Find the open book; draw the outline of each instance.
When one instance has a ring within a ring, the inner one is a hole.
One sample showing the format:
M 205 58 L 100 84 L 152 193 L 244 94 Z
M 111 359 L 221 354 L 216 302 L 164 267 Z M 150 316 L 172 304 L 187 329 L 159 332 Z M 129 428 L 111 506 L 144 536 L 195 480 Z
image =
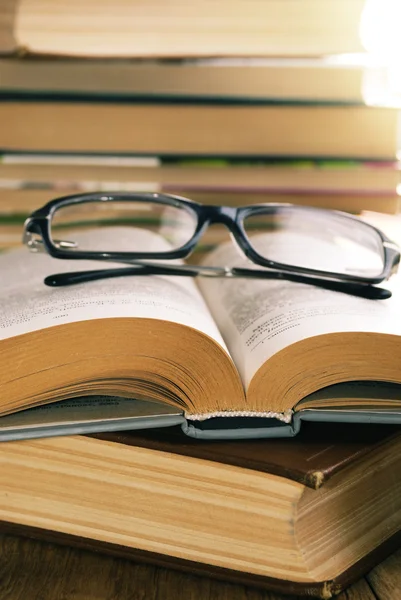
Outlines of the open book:
M 0 255 L 1 290 L 0 295 L 0 440 L 64 434 L 180 425 L 192 437 L 241 438 L 296 435 L 303 420 L 378 422 L 401 422 L 401 342 L 400 291 L 395 277 L 392 297 L 378 302 L 293 282 L 219 278 L 190 279 L 176 276 L 137 276 L 102 280 L 61 288 L 46 288 L 42 279 L 52 273 L 103 267 L 99 262 L 57 260 L 42 254 L 31 255 L 25 248 Z M 107 248 L 107 234 L 119 239 L 123 247 L 163 248 L 157 234 L 121 228 L 107 230 L 101 240 Z M 224 243 L 205 257 L 205 263 L 244 267 L 245 261 L 231 243 Z

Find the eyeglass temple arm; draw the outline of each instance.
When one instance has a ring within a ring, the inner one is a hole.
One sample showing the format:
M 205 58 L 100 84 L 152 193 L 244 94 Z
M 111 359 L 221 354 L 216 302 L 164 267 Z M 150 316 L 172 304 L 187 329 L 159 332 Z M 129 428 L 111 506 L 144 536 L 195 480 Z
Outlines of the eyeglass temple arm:
M 45 284 L 51 287 L 57 287 L 92 281 L 109 278 L 136 275 L 169 275 L 188 276 L 193 277 L 199 274 L 198 270 L 179 267 L 139 264 L 134 266 L 120 268 L 102 269 L 61 273 L 47 276 L 44 280 Z
M 365 284 L 350 282 L 323 279 L 279 271 L 270 271 L 251 269 L 216 267 L 180 265 L 176 267 L 171 265 L 139 264 L 129 267 L 70 272 L 51 275 L 45 278 L 44 283 L 51 287 L 57 287 L 115 277 L 138 275 L 165 275 L 188 276 L 193 277 L 198 275 L 220 277 L 240 277 L 256 279 L 284 280 L 311 285 L 321 288 L 375 300 L 386 299 L 392 295 L 390 290 Z

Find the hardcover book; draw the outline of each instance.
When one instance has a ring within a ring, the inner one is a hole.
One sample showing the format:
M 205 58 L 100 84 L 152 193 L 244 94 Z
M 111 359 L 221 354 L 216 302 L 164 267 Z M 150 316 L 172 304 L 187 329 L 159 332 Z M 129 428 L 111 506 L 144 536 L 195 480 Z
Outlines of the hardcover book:
M 162 100 L 152 97 L 144 99 L 128 97 L 109 101 L 92 94 L 72 99 L 61 96 L 55 98 L 53 94 L 9 94 L 3 90 L 0 96 L 0 118 L 2 122 L 2 148 L 6 150 L 23 151 L 139 154 L 150 155 L 224 156 L 283 157 L 317 157 L 349 159 L 396 160 L 398 147 L 397 142 L 398 110 L 396 105 L 381 105 L 306 102 L 300 103 L 242 99 L 222 100 Z
M 230 442 L 201 442 L 188 438 L 177 428 L 149 431 L 62 437 L 0 444 L 0 517 L 2 530 L 113 554 L 291 594 L 331 598 L 399 547 L 401 522 L 401 436 L 400 427 L 322 424 L 309 423 L 296 439 L 254 440 Z
M 73 98 L 78 95 L 95 94 L 108 99 L 124 96 L 191 99 L 196 98 L 251 98 L 301 101 L 300 100 L 355 103 L 382 98 L 391 89 L 386 68 L 366 54 L 294 58 L 248 57 L 231 58 L 151 59 L 88 60 L 54 57 L 0 59 L 0 77 L 3 91 L 26 93 L 51 92 L 55 98 L 59 94 Z
M 67 4 L 61 0 L 54 0 L 50 3 L 39 0 L 7 0 L 0 15 L 0 52 L 10 53 L 84 57 L 227 56 L 284 56 L 306 56 L 363 51 L 359 27 L 365 0 L 264 0 L 225 0 L 192 2 L 188 4 L 173 0 L 166 3 L 138 0 L 98 1 L 95 8 L 90 2 L 72 0 Z

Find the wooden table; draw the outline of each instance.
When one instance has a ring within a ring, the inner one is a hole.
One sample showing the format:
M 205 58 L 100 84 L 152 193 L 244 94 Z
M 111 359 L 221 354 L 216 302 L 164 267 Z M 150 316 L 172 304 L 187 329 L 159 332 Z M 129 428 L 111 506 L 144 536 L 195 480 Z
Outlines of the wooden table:
M 0 535 L 0 600 L 298 600 L 296 596 L 280 596 L 265 591 L 199 577 L 148 565 L 139 564 L 82 550 L 59 546 L 50 543 L 30 540 L 11 535 Z M 370 574 L 337 597 L 337 600 L 401 600 L 401 550 L 373 570 Z

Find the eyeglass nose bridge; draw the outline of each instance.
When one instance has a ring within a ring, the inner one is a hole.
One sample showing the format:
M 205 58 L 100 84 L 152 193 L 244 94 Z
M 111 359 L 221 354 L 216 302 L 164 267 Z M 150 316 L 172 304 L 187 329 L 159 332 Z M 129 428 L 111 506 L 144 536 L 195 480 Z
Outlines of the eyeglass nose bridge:
M 203 218 L 207 225 L 217 224 L 221 224 L 227 227 L 232 234 L 237 238 L 242 237 L 242 233 L 241 229 L 238 225 L 238 208 L 226 206 L 218 206 L 211 205 L 207 206 L 202 206 Z
M 238 215 L 239 209 L 236 207 L 208 205 L 203 205 L 202 208 L 203 232 L 209 225 L 219 224 L 227 227 L 232 236 L 245 254 L 247 254 L 248 249 L 246 240 L 241 226 L 238 220 Z
M 231 224 L 236 223 L 237 213 L 237 208 L 233 207 L 225 206 L 219 206 L 209 205 L 203 207 L 204 216 L 208 223 L 212 224 L 216 223 L 220 223 L 225 225 L 231 229 Z

